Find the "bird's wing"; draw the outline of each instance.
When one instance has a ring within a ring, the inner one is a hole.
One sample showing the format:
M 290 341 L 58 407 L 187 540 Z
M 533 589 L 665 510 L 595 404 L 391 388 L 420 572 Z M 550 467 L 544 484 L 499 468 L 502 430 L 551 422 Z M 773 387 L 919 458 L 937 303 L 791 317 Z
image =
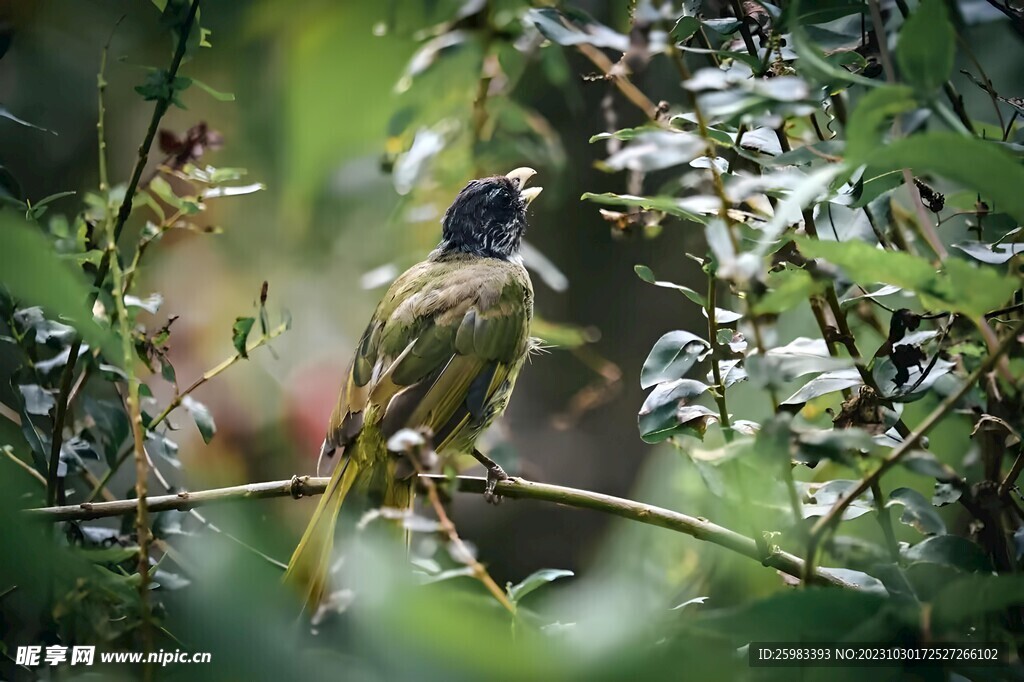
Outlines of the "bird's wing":
M 490 402 L 499 387 L 518 369 L 527 351 L 533 292 L 522 266 L 489 259 L 427 261 L 406 272 L 387 292 L 361 339 L 329 428 L 325 449 L 346 445 L 359 432 L 367 404 L 379 405 L 385 437 L 404 427 L 427 427 L 433 432 L 435 449 L 445 448 L 467 424 L 488 422 Z

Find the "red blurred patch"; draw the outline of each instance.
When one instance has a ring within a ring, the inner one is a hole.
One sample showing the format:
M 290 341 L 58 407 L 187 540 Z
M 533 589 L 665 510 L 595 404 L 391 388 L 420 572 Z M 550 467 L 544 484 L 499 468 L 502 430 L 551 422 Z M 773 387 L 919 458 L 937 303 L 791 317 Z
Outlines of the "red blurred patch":
M 297 368 L 288 378 L 284 398 L 285 420 L 288 431 L 301 450 L 299 457 L 315 461 L 318 456 L 330 416 L 335 406 L 344 375 L 344 367 L 334 362 L 321 361 Z

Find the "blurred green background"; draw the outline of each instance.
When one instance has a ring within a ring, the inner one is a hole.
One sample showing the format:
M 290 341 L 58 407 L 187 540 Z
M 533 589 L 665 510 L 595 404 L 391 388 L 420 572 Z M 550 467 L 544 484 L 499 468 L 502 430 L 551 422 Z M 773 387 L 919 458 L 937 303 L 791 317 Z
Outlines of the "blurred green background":
M 646 263 L 661 277 L 701 290 L 705 277 L 683 253 L 704 253 L 703 237 L 691 224 L 671 224 L 655 239 L 615 232 L 581 193 L 624 190 L 623 178 L 594 168 L 607 149 L 587 140 L 609 126 L 601 103 L 611 86 L 579 78 L 594 67 L 562 48 L 521 53 L 497 49 L 504 86 L 487 104 L 491 129 L 473 141 L 473 101 L 478 97 L 483 39 L 475 34 L 407 86 L 427 30 L 450 18 L 461 2 L 399 0 L 380 2 L 310 0 L 294 3 L 257 1 L 205 3 L 200 21 L 212 42 L 181 70 L 236 99 L 222 102 L 194 87 L 185 94 L 186 109 L 171 108 L 161 127 L 180 133 L 202 121 L 223 135 L 223 148 L 203 156 L 210 165 L 248 168 L 247 181 L 265 183 L 265 192 L 212 202 L 203 220 L 222 234 L 168 234 L 145 267 L 140 292 L 161 291 L 166 299 L 151 328 L 177 314 L 170 356 L 184 384 L 231 355 L 231 320 L 251 313 L 263 280 L 269 281 L 269 310 L 290 313 L 292 330 L 196 393 L 217 419 L 218 436 L 206 446 L 185 414 L 175 414 L 181 468 L 160 463 L 171 482 L 191 490 L 310 473 L 353 346 L 389 279 L 426 255 L 439 238 L 439 216 L 466 179 L 530 164 L 545 192 L 535 204 L 527 239 L 569 283 L 561 292 L 534 274 L 538 315 L 545 321 L 579 327 L 591 342 L 536 357 L 524 371 L 507 415 L 490 440 L 495 452 L 525 477 L 655 502 L 750 533 L 738 509 L 711 496 L 697 471 L 673 448 L 644 446 L 637 434 L 636 413 L 644 398 L 637 378 L 652 343 L 667 330 L 704 328 L 705 320 L 678 292 L 653 288 L 637 279 L 632 266 Z M 613 523 L 601 515 L 526 501 L 490 507 L 473 495 L 454 501 L 453 519 L 501 585 L 546 567 L 574 570 L 580 578 L 555 584 L 549 612 L 559 619 L 602 624 L 575 637 L 576 662 L 525 635 L 530 660 L 510 663 L 509 676 L 574 675 L 611 678 L 635 665 L 671 676 L 672 667 L 629 641 L 668 617 L 682 622 L 688 613 L 667 610 L 691 597 L 711 594 L 716 608 L 741 603 L 782 586 L 775 572 L 679 534 Z M 129 174 L 152 108 L 132 90 L 145 79 L 144 65 L 164 65 L 171 40 L 150 3 L 134 0 L 13 2 L 6 9 L 13 44 L 0 63 L 0 101 L 18 115 L 58 134 L 29 130 L 0 120 L 0 162 L 18 178 L 28 198 L 97 186 L 96 80 L 101 48 L 122 15 L 111 42 L 106 103 L 110 177 L 120 182 Z M 188 633 L 188 650 L 214 640 L 235 674 L 267 678 L 297 670 L 324 676 L 343 665 L 347 677 L 451 679 L 450 674 L 501 676 L 507 654 L 480 650 L 505 638 L 474 622 L 480 606 L 462 611 L 457 594 L 404 593 L 401 578 L 380 567 L 371 585 L 392 585 L 414 618 L 439 617 L 438 622 L 397 624 L 399 609 L 370 610 L 362 627 L 343 632 L 352 646 L 344 659 L 287 661 L 289 626 L 281 621 L 273 570 L 216 535 L 201 533 L 182 542 L 205 579 L 168 603 L 170 631 Z M 286 560 L 314 504 L 283 499 L 208 510 L 207 517 L 273 557 Z M 1005 26 L 985 24 L 972 28 L 994 81 L 1007 82 L 1015 67 L 993 58 L 1010 35 Z M 676 87 L 666 64 L 656 63 L 636 79 L 653 100 Z M 623 31 L 627 25 L 627 2 L 578 2 L 596 18 Z M 764 400 L 738 386 L 730 406 L 748 419 L 768 409 Z M 444 150 L 415 167 L 395 154 L 430 141 L 442 138 Z M 492 2 L 494 23 L 516 23 L 520 2 Z M 422 651 L 439 647 L 451 663 L 408 669 Z M 619 100 L 613 108 L 619 128 L 642 122 L 636 112 Z M 785 328 L 791 337 L 814 328 L 805 310 Z M 79 197 L 57 201 L 54 209 L 75 212 Z M 395 656 L 389 630 L 412 655 Z M 161 403 L 170 397 L 169 387 L 151 382 Z M 130 478 L 111 487 L 127 491 Z M 475 582 L 460 592 L 478 593 Z

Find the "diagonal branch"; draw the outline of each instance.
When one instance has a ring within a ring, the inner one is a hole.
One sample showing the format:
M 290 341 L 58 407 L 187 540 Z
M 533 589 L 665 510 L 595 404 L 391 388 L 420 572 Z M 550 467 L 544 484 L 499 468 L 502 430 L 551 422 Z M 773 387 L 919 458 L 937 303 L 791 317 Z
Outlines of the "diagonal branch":
M 495 492 L 501 496 L 516 499 L 532 499 L 573 507 L 592 510 L 667 529 L 718 545 L 795 577 L 801 577 L 805 571 L 803 560 L 793 554 L 776 549 L 766 556 L 758 549 L 754 540 L 705 519 L 627 499 L 594 492 L 515 478 L 497 482 Z M 289 480 L 255 483 L 224 488 L 149 497 L 146 506 L 152 512 L 171 510 L 185 511 L 198 506 L 233 501 L 291 496 L 295 498 L 323 494 L 330 478 L 324 477 L 297 476 Z M 31 509 L 24 511 L 29 517 L 46 522 L 82 520 L 119 516 L 136 510 L 137 499 Z M 856 586 L 825 569 L 814 569 L 810 580 L 816 584 L 852 588 Z M 459 476 L 459 492 L 481 494 L 485 492 L 486 478 Z M 436 484 L 447 481 L 446 476 L 423 476 Z

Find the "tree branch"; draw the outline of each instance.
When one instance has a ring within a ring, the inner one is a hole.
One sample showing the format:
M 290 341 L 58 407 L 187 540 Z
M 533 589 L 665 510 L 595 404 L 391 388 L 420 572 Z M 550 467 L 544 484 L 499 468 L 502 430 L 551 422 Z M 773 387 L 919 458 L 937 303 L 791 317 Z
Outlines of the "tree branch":
M 671 530 L 724 547 L 795 577 L 802 577 L 805 562 L 793 554 L 776 549 L 766 556 L 759 551 L 753 539 L 713 523 L 709 520 L 630 500 L 594 492 L 513 478 L 498 482 L 494 491 L 505 498 L 540 500 L 577 508 L 588 509 Z M 327 477 L 296 476 L 289 480 L 246 484 L 237 486 L 148 498 L 146 506 L 152 512 L 172 510 L 184 511 L 203 505 L 233 501 L 291 496 L 295 498 L 323 494 L 329 481 Z M 107 502 L 31 509 L 24 511 L 29 517 L 46 522 L 81 520 L 120 516 L 135 510 L 138 502 L 132 499 Z M 810 580 L 816 584 L 852 588 L 856 586 L 824 569 L 815 569 Z M 486 478 L 459 476 L 459 492 L 481 494 L 485 491 Z M 423 476 L 436 483 L 447 481 L 445 476 Z

